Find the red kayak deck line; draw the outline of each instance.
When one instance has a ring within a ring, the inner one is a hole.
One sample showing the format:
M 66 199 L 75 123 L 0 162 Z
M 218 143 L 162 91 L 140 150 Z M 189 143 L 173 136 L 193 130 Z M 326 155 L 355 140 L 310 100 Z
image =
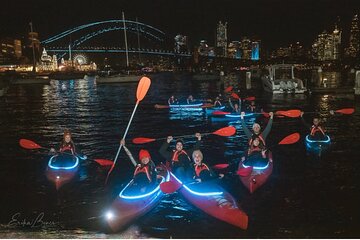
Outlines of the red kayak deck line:
M 134 194 L 129 195 L 125 193 L 127 188 L 133 183 L 133 179 L 128 183 L 113 202 L 110 208 L 109 213 L 111 213 L 111 217 L 107 217 L 106 222 L 107 220 L 108 225 L 113 232 L 116 232 L 126 227 L 133 221 L 139 217 L 143 216 L 157 205 L 161 200 L 164 194 L 162 192 L 159 187 L 161 182 L 166 182 L 169 178 L 169 173 L 166 168 L 167 167 L 159 166 L 156 168 L 159 169 L 158 174 L 158 185 L 149 192 Z
M 272 173 L 273 169 L 272 153 L 270 151 L 268 155 L 269 163 L 269 164 L 267 168 L 263 170 L 253 170 L 251 174 L 248 176 L 239 176 L 241 181 L 248 190 L 252 193 L 259 188 L 264 184 L 265 184 Z M 243 168 L 242 163 L 240 160 L 239 166 L 239 170 Z
M 213 191 L 210 190 L 209 195 L 199 195 L 190 184 L 183 184 L 179 191 L 184 197 L 188 201 L 195 206 L 211 216 L 235 226 L 240 228 L 246 230 L 248 226 L 248 218 L 247 214 L 240 209 L 232 195 L 227 192 L 217 184 Z M 174 177 L 171 173 L 171 181 L 179 181 Z M 191 185 L 196 185 L 195 183 Z M 213 195 L 210 194 L 213 193 Z

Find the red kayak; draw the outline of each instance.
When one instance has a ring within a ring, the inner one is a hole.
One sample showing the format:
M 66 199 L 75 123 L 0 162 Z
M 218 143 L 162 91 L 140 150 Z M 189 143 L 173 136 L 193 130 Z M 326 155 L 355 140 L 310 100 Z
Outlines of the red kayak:
M 232 195 L 227 192 L 222 188 L 218 185 L 214 183 L 200 183 L 184 184 L 171 173 L 171 181 L 176 181 L 182 184 L 182 186 L 179 191 L 184 197 L 188 201 L 192 204 L 206 213 L 218 219 L 240 228 L 245 230 L 248 226 L 248 218 L 247 214 L 240 209 Z
M 159 203 L 163 196 L 164 195 L 160 189 L 160 183 L 164 182 L 169 180 L 169 173 L 165 166 L 157 166 L 157 182 L 153 185 L 146 188 L 142 190 L 135 187 L 132 180 L 123 188 L 117 197 L 112 204 L 110 210 L 106 214 L 106 220 L 110 229 L 114 232 L 121 230 L 137 218 L 147 213 L 148 212 Z
M 266 182 L 270 176 L 273 170 L 273 165 L 272 154 L 269 150 L 268 157 L 268 161 L 266 165 L 265 166 L 257 167 L 253 167 L 253 170 L 246 176 L 240 176 L 239 174 L 240 179 L 247 189 L 252 193 Z M 250 166 L 243 165 L 245 164 L 241 161 L 240 160 L 238 171 L 241 171 Z
M 48 165 L 46 171 L 46 176 L 48 180 L 54 183 L 57 190 L 58 190 L 65 184 L 71 181 L 76 175 L 79 168 L 79 157 L 72 155 L 64 154 L 60 154 L 51 157 L 48 162 Z

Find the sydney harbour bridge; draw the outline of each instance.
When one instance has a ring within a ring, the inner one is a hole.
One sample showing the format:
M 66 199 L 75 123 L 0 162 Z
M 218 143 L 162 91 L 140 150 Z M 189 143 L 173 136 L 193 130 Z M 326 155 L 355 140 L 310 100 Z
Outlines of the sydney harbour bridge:
M 167 36 L 164 32 L 157 28 L 137 21 L 125 20 L 107 20 L 103 21 L 94 22 L 78 26 L 65 31 L 41 41 L 42 46 L 49 52 L 56 54 L 60 58 L 69 58 L 69 55 L 84 54 L 93 56 L 97 55 L 112 54 L 118 56 L 125 56 L 126 51 L 125 42 L 125 35 L 127 41 L 128 51 L 129 55 L 138 56 L 154 55 L 161 56 L 192 57 L 190 52 L 174 52 L 174 36 Z

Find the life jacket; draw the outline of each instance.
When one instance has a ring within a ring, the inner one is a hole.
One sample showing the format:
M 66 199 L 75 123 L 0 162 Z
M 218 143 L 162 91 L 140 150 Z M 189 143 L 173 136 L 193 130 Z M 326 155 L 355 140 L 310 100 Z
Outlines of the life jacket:
M 195 171 L 196 177 L 200 177 L 200 175 L 201 171 L 206 170 L 210 171 L 209 167 L 205 164 L 203 162 L 200 166 L 196 164 L 194 164 Z
M 179 162 L 179 157 L 180 155 L 185 154 L 189 160 L 190 162 L 191 160 L 187 153 L 185 153 L 187 152 L 183 150 L 179 151 L 173 150 L 173 155 L 171 160 L 173 161 L 171 162 Z
M 145 173 L 150 183 L 152 181 L 150 173 L 149 165 L 144 165 L 146 166 L 137 166 L 134 172 L 134 178 L 137 174 L 144 173 Z
M 249 146 L 252 146 L 252 144 L 254 137 L 258 137 L 262 143 L 264 147 L 266 146 L 264 138 L 263 139 L 262 134 L 257 135 L 257 134 L 254 133 L 252 137 L 249 141 Z
M 252 154 L 254 152 L 260 152 L 263 150 L 258 146 L 254 147 L 249 147 L 248 151 L 248 155 Z
M 60 148 L 60 152 L 71 151 L 71 152 L 74 156 L 75 152 L 75 148 L 73 144 L 71 143 L 67 143 L 69 144 L 62 145 Z
M 317 126 L 313 125 L 311 128 L 310 134 L 311 136 L 315 136 L 316 131 L 317 132 L 321 132 L 324 136 L 325 134 L 325 133 L 321 126 Z

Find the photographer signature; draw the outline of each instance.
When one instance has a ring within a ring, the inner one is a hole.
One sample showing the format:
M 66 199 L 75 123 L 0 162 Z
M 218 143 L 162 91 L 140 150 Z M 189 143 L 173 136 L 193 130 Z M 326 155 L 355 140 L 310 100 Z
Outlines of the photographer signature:
M 39 213 L 34 219 L 21 218 L 21 213 L 19 212 L 13 215 L 9 223 L 8 224 L 9 227 L 29 227 L 33 228 L 42 226 L 47 225 L 55 225 L 55 222 L 51 221 L 44 221 L 44 212 Z

